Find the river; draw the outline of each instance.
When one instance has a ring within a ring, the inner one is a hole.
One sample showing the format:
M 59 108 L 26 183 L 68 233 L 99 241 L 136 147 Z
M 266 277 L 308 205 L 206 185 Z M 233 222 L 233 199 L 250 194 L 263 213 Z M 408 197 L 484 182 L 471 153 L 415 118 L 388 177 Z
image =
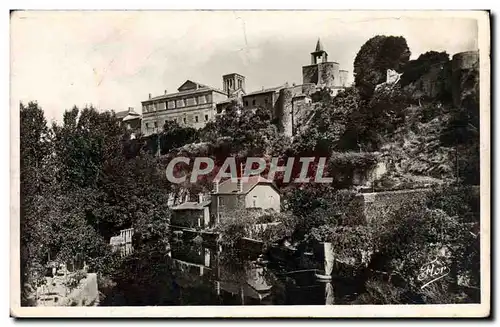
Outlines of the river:
M 105 297 L 101 302 L 100 306 L 138 306 L 185 305 L 318 305 L 347 304 L 353 301 L 360 290 L 359 283 L 348 279 L 336 279 L 329 281 L 318 280 L 311 269 L 294 269 L 281 262 L 274 261 L 256 265 L 257 254 L 245 254 L 240 251 L 230 251 L 211 246 L 189 242 L 181 241 L 173 243 L 165 250 L 160 249 L 137 251 L 125 260 L 113 277 L 115 286 L 104 291 Z

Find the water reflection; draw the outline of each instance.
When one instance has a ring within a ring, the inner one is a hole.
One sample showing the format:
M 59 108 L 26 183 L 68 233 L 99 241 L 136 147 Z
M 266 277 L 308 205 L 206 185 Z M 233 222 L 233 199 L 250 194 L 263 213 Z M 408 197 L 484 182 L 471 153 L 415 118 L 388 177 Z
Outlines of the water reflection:
M 273 284 L 277 284 L 277 279 L 267 268 L 256 265 L 250 258 L 242 258 L 241 253 L 232 253 L 228 251 L 222 251 L 217 247 L 210 247 L 199 244 L 177 242 L 173 244 L 171 248 L 170 256 L 173 260 L 174 275 L 175 281 L 180 287 L 185 289 L 192 288 L 192 281 L 200 277 L 208 283 L 212 285 L 213 290 L 219 299 L 220 304 L 242 305 L 251 304 L 264 304 L 273 298 Z
M 101 305 L 261 305 L 328 305 L 345 303 L 345 295 L 353 293 L 351 288 L 345 288 L 345 283 L 338 284 L 338 281 L 322 281 L 315 278 L 314 272 L 306 270 L 297 272 L 272 264 L 266 266 L 257 264 L 257 255 L 250 255 L 205 244 L 198 244 L 188 241 L 171 243 L 169 251 L 138 251 L 126 262 L 114 278 L 116 285 L 107 295 Z

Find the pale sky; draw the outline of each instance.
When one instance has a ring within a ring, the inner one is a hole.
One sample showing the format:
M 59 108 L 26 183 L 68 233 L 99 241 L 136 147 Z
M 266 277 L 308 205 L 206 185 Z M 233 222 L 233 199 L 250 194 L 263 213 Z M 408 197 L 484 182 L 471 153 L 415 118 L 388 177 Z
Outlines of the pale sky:
M 120 111 L 132 107 L 141 113 L 141 101 L 146 100 L 150 92 L 154 96 L 163 94 L 165 89 L 171 94 L 187 79 L 222 89 L 222 75 L 235 72 L 246 76 L 246 92 L 280 85 L 286 82 L 302 84 L 302 66 L 310 63 L 310 55 L 319 36 L 331 61 L 339 62 L 341 69 L 348 70 L 352 81 L 353 61 L 361 46 L 370 38 L 376 35 L 404 36 L 412 53 L 412 60 L 428 50 L 446 51 L 450 54 L 477 49 L 478 21 L 461 17 L 438 17 L 430 12 L 417 17 L 399 13 L 361 13 L 326 11 L 175 11 L 85 11 L 81 12 L 21 11 L 11 15 L 11 104 L 16 111 L 20 101 L 36 100 L 45 111 L 48 120 L 61 120 L 64 111 L 76 105 L 80 107 L 91 104 L 102 110 L 109 109 Z

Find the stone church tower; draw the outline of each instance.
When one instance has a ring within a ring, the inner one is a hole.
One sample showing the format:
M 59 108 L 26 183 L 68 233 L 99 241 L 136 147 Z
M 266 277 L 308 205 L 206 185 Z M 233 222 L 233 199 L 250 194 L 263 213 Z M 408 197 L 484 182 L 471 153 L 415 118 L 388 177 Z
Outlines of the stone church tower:
M 315 50 L 311 54 L 311 64 L 302 67 L 303 75 L 303 84 L 312 83 L 319 87 L 327 87 L 331 88 L 338 87 L 343 87 L 345 83 L 345 79 L 342 75 L 348 73 L 344 71 L 340 72 L 339 63 L 335 62 L 328 62 L 328 53 L 325 51 L 320 39 L 318 39 Z
M 223 76 L 223 90 L 229 97 L 236 96 L 241 96 L 241 93 L 245 94 L 245 77 L 239 74 L 235 73 L 231 73 Z

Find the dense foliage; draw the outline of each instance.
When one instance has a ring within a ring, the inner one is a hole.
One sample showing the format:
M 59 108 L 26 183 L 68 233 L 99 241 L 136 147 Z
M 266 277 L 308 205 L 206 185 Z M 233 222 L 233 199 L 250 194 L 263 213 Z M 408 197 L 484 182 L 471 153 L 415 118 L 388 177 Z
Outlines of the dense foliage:
M 187 128 L 167 121 L 161 131 L 148 137 L 131 137 L 112 112 L 99 112 L 93 108 L 74 108 L 65 112 L 62 123 L 48 126 L 41 108 L 35 102 L 20 106 L 21 258 L 22 284 L 34 288 L 48 260 L 66 262 L 77 256 L 83 257 L 91 271 L 113 275 L 131 287 L 127 294 L 137 294 L 134 303 L 118 298 L 112 301 L 137 305 L 178 303 L 177 288 L 169 284 L 173 277 L 171 260 L 165 257 L 170 214 L 169 205 L 212 190 L 212 179 L 226 158 L 234 157 L 239 166 L 248 157 L 279 157 L 284 163 L 288 158 L 313 157 L 308 177 L 318 171 L 318 157 L 328 158 L 323 176 L 333 177 L 330 184 L 284 183 L 278 173 L 277 185 L 281 191 L 282 212 L 242 211 L 227 212 L 215 229 L 226 248 L 234 247 L 242 237 L 252 237 L 273 245 L 286 240 L 296 244 L 331 242 L 336 252 L 346 262 L 371 262 L 368 268 L 388 272 L 398 276 L 400 283 L 386 284 L 375 278 L 369 279 L 359 303 L 433 303 L 475 300 L 459 294 L 458 283 L 479 288 L 479 201 L 473 185 L 479 185 L 479 77 L 477 68 L 462 72 L 459 81 L 460 96 L 452 102 L 449 54 L 430 51 L 409 62 L 410 51 L 404 37 L 378 35 L 370 39 L 361 47 L 354 61 L 355 86 L 347 88 L 333 97 L 328 89 L 321 89 L 312 95 L 313 104 L 308 125 L 292 138 L 283 135 L 275 120 L 275 113 L 266 109 L 246 110 L 235 102 L 202 129 Z M 438 188 L 423 200 L 398 203 L 384 212 L 374 224 L 367 224 L 356 188 L 369 185 L 374 189 L 402 188 L 454 183 L 454 187 Z M 200 156 L 213 158 L 216 166 L 214 173 L 201 177 L 194 183 L 189 182 L 191 167 L 178 167 L 176 173 L 187 175 L 188 182 L 172 185 L 166 180 L 164 168 L 172 158 L 181 155 L 193 159 Z M 450 277 L 421 292 L 416 275 L 421 266 L 437 256 L 443 256 L 452 269 Z M 122 229 L 131 227 L 135 230 L 133 244 L 137 255 L 124 262 L 109 248 L 109 239 Z M 372 171 L 380 162 L 387 164 L 388 171 L 376 181 L 370 180 Z M 403 74 L 396 85 L 384 84 L 388 68 Z M 298 177 L 301 168 L 295 166 L 291 178 Z M 27 294 L 23 291 L 23 304 L 29 304 Z M 157 271 L 169 271 L 161 277 Z M 164 283 L 160 289 L 153 286 Z M 161 299 L 153 303 L 150 298 Z
M 44 118 L 42 109 L 34 102 L 27 106 L 21 105 L 21 238 L 22 278 L 23 284 L 36 284 L 38 278 L 45 273 L 44 266 L 50 259 L 65 263 L 80 255 L 86 261 L 90 271 L 105 274 L 114 270 L 119 259 L 109 248 L 109 238 L 125 228 L 134 227 L 139 235 L 155 226 L 160 229 L 168 220 L 167 198 L 169 187 L 162 172 L 158 169 L 156 161 L 148 152 L 141 151 L 134 157 L 125 160 L 124 151 L 130 141 L 112 112 L 99 113 L 94 108 L 75 109 L 65 112 L 62 125 L 55 124 L 49 128 Z
M 406 41 L 403 37 L 376 35 L 363 44 L 356 56 L 354 62 L 354 67 L 355 85 L 359 90 L 363 98 L 367 98 L 371 97 L 376 86 L 385 81 L 387 68 L 398 71 L 409 61 L 411 53 Z

